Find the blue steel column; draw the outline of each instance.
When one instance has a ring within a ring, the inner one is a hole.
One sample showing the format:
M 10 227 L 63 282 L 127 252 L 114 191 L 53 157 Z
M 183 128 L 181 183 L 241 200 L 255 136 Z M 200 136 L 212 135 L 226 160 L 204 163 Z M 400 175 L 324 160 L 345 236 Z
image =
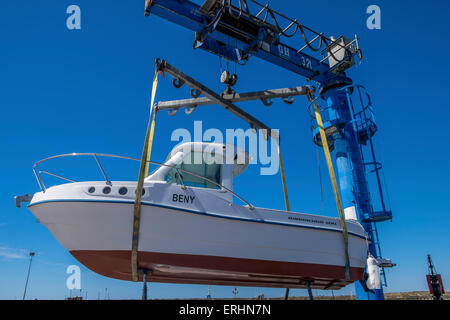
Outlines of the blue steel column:
M 359 146 L 359 140 L 356 130 L 353 125 L 348 94 L 345 89 L 331 89 L 324 93 L 332 117 L 336 117 L 341 125 L 341 129 L 333 137 L 335 148 L 336 163 L 342 201 L 344 210 L 354 206 L 359 220 L 366 231 L 370 239 L 374 239 L 372 224 L 362 222 L 364 215 L 371 212 L 371 201 L 362 157 Z M 374 291 L 374 293 L 366 292 L 358 281 L 355 283 L 356 295 L 358 300 L 384 300 L 383 288 Z M 370 253 L 375 257 L 377 257 L 376 247 L 374 241 L 369 246 Z

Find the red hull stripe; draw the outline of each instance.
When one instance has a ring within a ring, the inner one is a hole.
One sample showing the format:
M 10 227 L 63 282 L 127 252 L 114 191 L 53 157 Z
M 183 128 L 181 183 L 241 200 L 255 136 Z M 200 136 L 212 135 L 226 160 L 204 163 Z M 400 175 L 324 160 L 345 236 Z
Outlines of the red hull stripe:
M 345 268 L 340 266 L 300 263 L 260 260 L 212 256 L 148 252 L 138 252 L 139 267 L 153 270 L 149 280 L 155 282 L 224 285 L 304 288 L 304 280 L 312 280 L 314 289 L 337 289 L 363 278 L 364 268 L 351 268 L 351 281 L 345 282 Z M 131 280 L 131 251 L 101 251 L 75 250 L 70 253 L 84 265 L 95 272 L 108 277 L 124 280 Z

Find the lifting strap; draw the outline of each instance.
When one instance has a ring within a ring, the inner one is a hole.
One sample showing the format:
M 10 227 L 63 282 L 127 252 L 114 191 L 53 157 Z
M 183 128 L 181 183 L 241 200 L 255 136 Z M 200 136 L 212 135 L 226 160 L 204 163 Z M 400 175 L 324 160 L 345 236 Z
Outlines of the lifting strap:
M 290 206 L 288 196 L 286 181 L 284 169 L 281 152 L 281 138 L 278 136 L 277 142 L 278 144 L 278 151 L 280 167 L 281 174 L 283 187 L 285 201 L 286 211 L 290 212 Z M 285 296 L 285 300 L 288 300 L 289 294 L 289 288 L 286 288 Z
M 280 144 L 281 144 L 279 136 L 277 140 L 278 146 L 278 150 L 280 166 L 281 175 L 282 179 L 283 187 L 285 202 L 286 210 L 289 211 L 290 211 L 290 206 L 288 196 L 286 181 L 284 168 L 281 153 L 281 149 Z
M 139 237 L 140 223 L 141 203 L 144 180 L 148 173 L 149 162 L 151 153 L 153 138 L 155 123 L 155 118 L 157 110 L 154 107 L 154 101 L 158 83 L 158 70 L 156 70 L 153 82 L 151 100 L 150 117 L 147 129 L 140 166 L 138 181 L 136 191 L 136 197 L 134 205 L 134 215 L 133 224 L 132 245 L 131 262 L 132 278 L 133 281 L 138 281 L 138 253 Z
M 350 282 L 350 264 L 348 250 L 348 232 L 346 222 L 339 191 L 331 158 L 330 152 L 326 135 L 323 125 L 323 121 L 315 98 L 312 97 L 314 105 L 315 114 L 319 130 L 327 164 L 334 193 L 339 214 L 341 224 L 343 231 L 346 264 L 345 267 L 345 279 Z
M 155 107 L 154 102 L 156 92 L 158 83 L 157 74 L 156 72 L 155 77 L 153 84 L 152 91 L 151 104 L 152 102 L 150 113 L 152 116 L 152 120 L 151 124 L 149 141 L 147 155 L 145 171 L 145 176 L 149 175 L 148 174 L 149 167 L 149 163 L 151 156 L 152 147 L 154 134 L 155 126 L 155 120 L 158 109 Z

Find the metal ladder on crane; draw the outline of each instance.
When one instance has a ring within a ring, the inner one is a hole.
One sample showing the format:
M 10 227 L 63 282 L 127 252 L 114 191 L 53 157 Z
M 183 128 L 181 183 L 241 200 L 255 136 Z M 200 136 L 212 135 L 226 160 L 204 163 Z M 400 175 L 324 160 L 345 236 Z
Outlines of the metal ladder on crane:
M 374 147 L 373 138 L 378 129 L 373 114 L 373 108 L 371 98 L 364 87 L 357 85 L 356 87 L 360 104 L 360 110 L 355 110 L 355 104 L 351 103 L 353 111 L 354 123 L 357 131 L 360 132 L 359 139 L 361 156 L 363 160 L 364 170 L 366 174 L 374 173 L 376 177 L 375 187 L 378 192 L 379 201 L 381 206 L 380 210 L 375 211 L 373 205 L 370 206 L 370 211 L 367 216 L 363 221 L 371 224 L 373 231 L 371 240 L 375 243 L 376 253 L 374 257 L 379 263 L 381 279 L 381 286 L 387 287 L 386 273 L 385 268 L 391 268 L 396 265 L 389 259 L 384 259 L 382 254 L 379 234 L 378 231 L 378 223 L 388 221 L 392 221 L 392 211 L 389 204 L 385 202 L 385 194 L 388 198 L 388 193 L 383 188 L 380 175 L 382 168 L 382 164 L 377 161 Z M 371 161 L 366 162 L 363 149 L 363 145 L 369 144 L 370 150 L 369 156 Z M 368 102 L 364 103 L 364 95 L 366 96 Z M 369 193 L 368 198 L 373 198 Z

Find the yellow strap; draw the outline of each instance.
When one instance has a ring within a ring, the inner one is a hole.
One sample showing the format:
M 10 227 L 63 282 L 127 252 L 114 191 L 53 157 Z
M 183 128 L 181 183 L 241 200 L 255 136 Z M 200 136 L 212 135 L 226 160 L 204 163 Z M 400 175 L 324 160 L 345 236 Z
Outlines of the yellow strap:
M 343 233 L 345 249 L 345 255 L 346 261 L 345 274 L 346 280 L 350 280 L 350 265 L 348 251 L 348 232 L 345 217 L 343 210 L 339 191 L 331 158 L 327 139 L 319 109 L 315 99 L 312 101 L 314 102 L 315 114 L 318 126 L 325 155 L 334 193 L 339 214 L 341 223 L 343 229 Z
M 150 113 L 152 116 L 152 120 L 150 132 L 150 136 L 147 154 L 147 159 L 145 171 L 145 176 L 147 176 L 148 175 L 149 163 L 151 156 L 152 147 L 154 134 L 155 126 L 155 120 L 157 111 L 154 106 L 154 102 L 157 89 L 158 81 L 157 73 L 156 71 L 155 76 L 153 83 L 152 91 L 151 104 L 151 108 Z
M 277 142 L 278 144 L 278 150 L 279 158 L 281 173 L 285 201 L 286 210 L 289 211 L 290 211 L 290 206 L 288 197 L 288 193 L 287 188 L 285 175 L 283 163 L 281 153 L 280 140 L 279 138 Z
M 154 131 L 156 110 L 154 110 L 154 102 L 158 81 L 158 74 L 156 70 L 155 73 L 152 90 L 150 114 L 153 114 L 150 127 L 150 118 L 147 128 L 141 161 L 136 193 L 136 197 L 134 205 L 133 236 L 132 234 L 132 247 L 131 260 L 132 278 L 133 281 L 138 281 L 138 247 L 139 241 L 140 219 L 142 193 L 144 182 L 144 178 L 147 176 L 152 145 Z

